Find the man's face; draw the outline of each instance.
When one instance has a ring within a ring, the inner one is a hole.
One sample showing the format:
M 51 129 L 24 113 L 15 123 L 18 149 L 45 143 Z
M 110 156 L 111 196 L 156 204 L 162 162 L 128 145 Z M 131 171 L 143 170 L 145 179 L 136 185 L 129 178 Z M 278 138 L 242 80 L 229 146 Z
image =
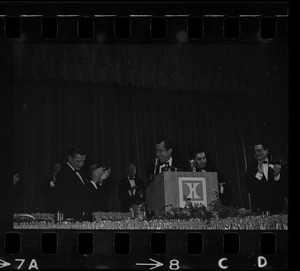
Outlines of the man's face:
M 254 148 L 254 154 L 257 161 L 264 161 L 267 157 L 268 153 L 268 149 L 264 149 L 263 145 L 259 144 L 260 145 L 255 145 Z
M 92 164 L 90 167 L 90 173 L 91 177 L 93 173 L 97 168 L 97 165 L 96 164 Z
M 200 152 L 202 153 L 197 153 L 195 156 L 195 158 L 197 165 L 198 168 L 204 168 L 206 164 L 207 161 L 206 156 L 204 152 Z
M 70 155 L 68 157 L 68 161 L 70 164 L 74 169 L 79 171 L 80 169 L 84 164 L 86 157 L 86 155 L 75 154 L 75 156 L 74 157 Z
M 133 178 L 134 176 L 135 178 L 136 172 L 136 166 L 134 164 L 130 164 L 132 165 L 129 165 L 128 170 L 128 176 Z
M 172 148 L 171 148 L 168 150 L 166 150 L 164 141 L 160 142 L 162 143 L 156 144 L 156 156 L 162 163 L 166 162 L 170 159 L 172 151 Z

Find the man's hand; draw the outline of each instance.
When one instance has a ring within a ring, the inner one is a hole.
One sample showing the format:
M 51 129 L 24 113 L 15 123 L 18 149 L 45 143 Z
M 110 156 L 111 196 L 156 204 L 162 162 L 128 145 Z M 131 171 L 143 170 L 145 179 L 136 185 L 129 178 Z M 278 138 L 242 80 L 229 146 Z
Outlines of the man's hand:
M 111 171 L 110 167 L 109 169 L 105 169 L 105 167 L 100 167 L 96 169 L 93 173 L 92 177 L 92 181 L 96 184 L 98 182 L 102 183 L 104 179 L 105 179 L 110 175 Z
M 13 175 L 13 185 L 15 185 L 20 181 L 20 177 L 18 173 L 17 173 Z
M 135 185 L 133 187 L 132 186 L 130 190 L 133 194 L 133 191 L 138 187 Z
M 281 170 L 281 164 L 275 164 L 273 170 L 274 170 L 274 174 L 273 172 L 275 178 L 278 176 Z
M 143 195 L 143 190 L 141 188 L 138 192 L 138 194 L 142 199 Z
M 100 180 L 98 181 L 103 182 L 103 180 L 104 180 L 109 177 L 110 173 L 111 173 L 111 169 L 110 168 L 105 170 L 104 170 L 100 177 Z
M 99 181 L 100 177 L 104 170 L 104 168 L 102 167 L 97 168 L 93 173 L 92 176 L 92 182 L 96 183 L 95 184 Z
M 264 160 L 263 162 L 262 160 L 258 162 L 257 171 L 258 172 L 262 174 L 264 173 L 263 168 L 263 164 Z

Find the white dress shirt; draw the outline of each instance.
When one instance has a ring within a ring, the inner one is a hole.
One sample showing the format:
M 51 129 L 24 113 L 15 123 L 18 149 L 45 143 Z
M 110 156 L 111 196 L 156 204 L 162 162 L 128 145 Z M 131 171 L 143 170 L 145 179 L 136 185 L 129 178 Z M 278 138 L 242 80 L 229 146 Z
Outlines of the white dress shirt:
M 128 179 L 130 183 L 131 188 L 135 186 L 135 180 L 129 177 L 128 178 Z M 130 196 L 135 195 L 136 189 L 134 189 L 131 193 L 131 190 L 128 190 L 128 192 Z
M 171 165 L 172 167 L 172 157 L 166 162 L 164 163 L 168 163 L 170 167 Z M 163 163 L 161 166 L 160 164 L 159 171 L 160 173 L 162 170 L 165 166 Z
M 267 181 L 268 181 L 268 172 L 269 168 L 271 165 L 269 163 L 268 159 L 264 160 L 268 163 L 264 163 L 262 164 L 263 170 L 263 174 L 262 173 L 258 172 L 256 173 L 255 177 L 260 180 L 261 180 L 263 176 L 264 175 Z M 275 178 L 273 179 L 276 181 L 278 181 L 280 178 L 280 174 L 277 174 L 279 175 Z

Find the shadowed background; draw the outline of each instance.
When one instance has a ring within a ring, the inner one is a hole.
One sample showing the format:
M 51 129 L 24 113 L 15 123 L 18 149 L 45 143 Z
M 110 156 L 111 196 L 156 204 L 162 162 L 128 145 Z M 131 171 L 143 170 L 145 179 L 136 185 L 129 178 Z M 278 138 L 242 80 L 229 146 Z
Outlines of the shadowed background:
M 86 168 L 92 162 L 111 167 L 112 173 L 107 182 L 111 182 L 111 193 L 108 198 L 110 211 L 119 211 L 119 203 L 116 192 L 117 181 L 125 174 L 125 167 L 131 161 L 136 163 L 138 175 L 145 181 L 146 164 L 154 157 L 155 143 L 158 136 L 165 135 L 173 140 L 177 153 L 183 161 L 187 161 L 192 148 L 198 145 L 204 145 L 212 161 L 227 178 L 234 195 L 233 201 L 236 205 L 248 208 L 248 199 L 244 186 L 244 176 L 246 167 L 254 158 L 250 146 L 260 137 L 267 138 L 273 148 L 273 158 L 286 163 L 288 156 L 288 54 L 286 45 L 282 44 L 190 45 L 159 45 L 155 44 L 133 45 L 53 44 L 49 45 L 35 44 L 16 44 L 9 52 L 13 55 L 14 63 L 13 93 L 14 97 L 13 116 L 13 170 L 21 174 L 25 192 L 18 202 L 18 210 L 26 212 L 39 211 L 44 203 L 40 188 L 43 178 L 50 175 L 52 166 L 55 161 L 66 162 L 69 147 L 74 144 L 79 144 L 87 150 Z

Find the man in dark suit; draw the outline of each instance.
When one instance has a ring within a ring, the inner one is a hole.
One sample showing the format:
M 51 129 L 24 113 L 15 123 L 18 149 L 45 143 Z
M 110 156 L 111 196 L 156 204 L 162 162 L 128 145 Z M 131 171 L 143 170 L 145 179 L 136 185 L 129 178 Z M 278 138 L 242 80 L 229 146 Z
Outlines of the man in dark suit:
M 108 205 L 110 194 L 111 196 L 112 188 L 112 182 L 108 182 L 106 181 L 104 182 L 98 182 L 97 185 L 97 192 L 93 195 L 92 204 L 92 211 L 96 212 L 100 211 L 101 212 L 108 212 L 109 210 L 109 205 Z M 97 171 L 98 166 L 96 163 L 92 163 L 89 168 L 89 180 L 91 181 L 93 178 L 93 174 L 96 169 Z
M 55 186 L 56 180 L 56 175 L 61 168 L 61 164 L 59 162 L 55 162 L 52 169 L 52 172 L 51 176 L 47 177 L 44 178 L 42 183 L 41 188 L 44 198 L 44 203 L 43 212 L 47 212 L 52 213 L 56 211 L 57 210 L 56 203 L 57 205 L 56 196 L 56 184 Z
M 163 171 L 180 171 L 184 165 L 175 157 L 173 157 L 173 148 L 174 148 L 172 143 L 169 139 L 165 138 L 160 138 L 156 143 L 156 155 L 155 160 L 148 164 L 147 169 L 147 178 L 149 179 L 149 183 L 153 181 L 154 177 L 159 173 Z
M 192 152 L 192 156 L 195 162 L 194 164 L 196 172 L 215 172 L 217 173 L 219 190 L 219 199 L 223 205 L 229 205 L 233 202 L 231 202 L 232 196 L 231 190 L 228 185 L 225 177 L 216 166 L 212 165 L 208 159 L 205 151 L 204 148 L 198 147 L 199 148 L 195 148 Z
M 20 205 L 22 196 L 23 196 L 24 192 L 25 189 L 24 184 L 21 180 L 20 174 L 19 173 L 15 173 L 13 176 L 13 184 L 11 194 L 10 192 L 12 203 L 12 208 L 13 212 L 19 213 L 17 212 L 22 212 L 23 210 Z
M 85 152 L 79 147 L 71 147 L 68 154 L 68 161 L 61 169 L 56 176 L 57 206 L 58 210 L 64 214 L 64 218 L 72 218 L 80 220 L 85 219 L 91 220 L 91 211 L 93 210 L 92 199 L 98 188 L 96 183 L 103 182 L 110 174 L 110 169 L 106 169 L 101 167 L 95 170 L 91 181 L 89 181 L 81 169 L 84 164 L 86 157 Z
M 246 190 L 250 196 L 250 205 L 253 212 L 262 213 L 269 212 L 272 214 L 276 213 L 280 213 L 283 209 L 287 188 L 287 173 L 285 169 L 283 169 L 280 162 L 271 161 L 268 157 L 269 149 L 266 143 L 262 142 L 254 144 L 254 153 L 257 163 L 254 164 L 248 167 L 246 171 L 245 182 Z
M 144 201 L 144 184 L 142 180 L 138 178 L 136 178 L 136 167 L 134 163 L 130 163 L 128 166 L 127 171 L 127 175 L 126 177 L 121 179 L 118 184 L 118 196 L 120 200 L 120 211 L 123 212 L 129 212 L 129 210 L 132 204 L 134 204 L 138 202 Z

